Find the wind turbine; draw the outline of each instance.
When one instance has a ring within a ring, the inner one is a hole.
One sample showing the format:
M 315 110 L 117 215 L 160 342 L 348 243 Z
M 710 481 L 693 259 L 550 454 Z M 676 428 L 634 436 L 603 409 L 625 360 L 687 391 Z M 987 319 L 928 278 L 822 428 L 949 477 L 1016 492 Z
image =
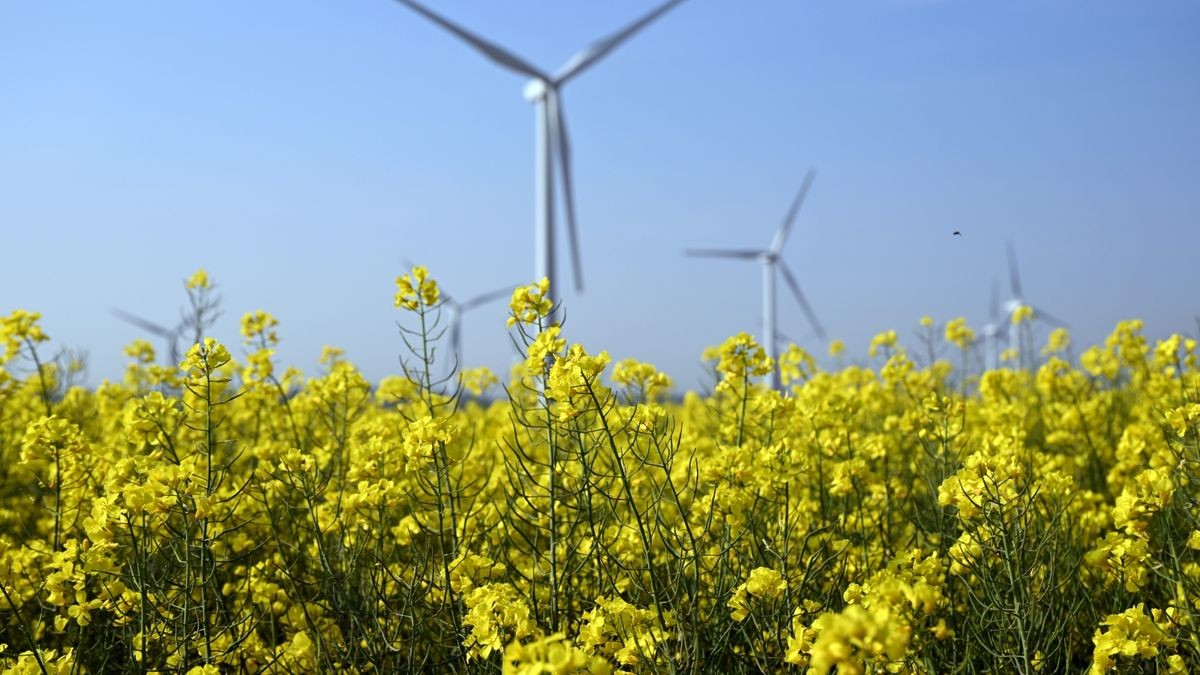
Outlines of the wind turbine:
M 1007 259 L 1009 272 L 1010 286 L 1012 296 L 1003 306 L 1008 319 L 1009 329 L 1009 348 L 1017 348 L 1019 359 L 1022 355 L 1021 326 L 1012 321 L 1013 314 L 1022 306 L 1030 306 L 1033 311 L 1033 320 L 1042 322 L 1057 327 L 1063 327 L 1067 324 L 1061 320 L 1026 301 L 1022 289 L 1015 248 L 1011 240 L 1007 244 Z
M 768 356 L 775 360 L 778 356 L 778 334 L 776 316 L 775 272 L 777 267 L 822 342 L 825 338 L 824 330 L 787 264 L 781 257 L 782 250 L 790 233 L 798 213 L 815 177 L 815 170 L 809 170 L 769 248 L 763 249 L 686 249 L 685 255 L 692 257 L 728 258 L 759 261 L 763 267 L 763 326 L 761 338 Z M 775 390 L 781 387 L 779 370 L 777 366 L 770 375 L 770 384 Z
M 535 280 L 545 277 L 550 280 L 550 300 L 555 303 L 558 297 L 555 252 L 555 227 L 554 171 L 557 165 L 563 191 L 564 209 L 576 291 L 582 292 L 583 286 L 571 169 L 570 148 L 561 95 L 561 88 L 572 79 L 603 58 L 634 34 L 684 0 L 669 0 L 624 28 L 588 46 L 573 56 L 556 72 L 543 71 L 518 56 L 448 20 L 414 0 L 397 0 L 457 37 L 503 68 L 531 78 L 524 91 L 525 98 L 535 105 L 536 140 L 535 197 Z

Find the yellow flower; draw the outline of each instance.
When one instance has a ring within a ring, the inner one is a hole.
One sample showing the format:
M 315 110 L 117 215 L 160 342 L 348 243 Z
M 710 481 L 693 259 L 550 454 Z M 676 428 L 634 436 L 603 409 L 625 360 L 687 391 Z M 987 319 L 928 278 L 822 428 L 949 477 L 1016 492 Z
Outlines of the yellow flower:
M 528 604 L 512 585 L 505 583 L 491 583 L 476 588 L 465 595 L 464 602 L 468 609 L 463 621 L 470 629 L 466 640 L 468 661 L 478 659 L 487 660 L 493 652 L 502 651 L 507 643 L 534 635 L 537 627 Z
M 409 274 L 397 277 L 396 281 L 397 291 L 395 297 L 395 307 L 415 312 L 421 306 L 428 308 L 434 306 L 439 302 L 440 292 L 436 281 L 429 277 L 427 268 L 417 265 L 412 268 Z
M 749 614 L 751 610 L 749 597 L 753 597 L 766 601 L 776 600 L 786 591 L 787 585 L 786 581 L 779 572 L 773 569 L 764 567 L 759 567 L 752 570 L 746 582 L 738 586 L 728 605 L 732 609 L 731 618 L 735 621 L 743 621 Z
M 1187 539 L 1186 546 L 1194 550 L 1200 550 L 1200 530 L 1193 530 Z
M 508 675 L 529 675 L 590 673 L 594 675 L 607 675 L 612 672 L 612 666 L 602 657 L 589 655 L 566 639 L 562 633 L 556 633 L 547 637 L 535 639 L 526 643 L 514 641 L 504 649 L 503 672 Z
M 1019 325 L 1032 319 L 1034 314 L 1032 306 L 1022 305 L 1014 309 L 1011 316 L 1011 322 L 1015 325 Z
M 869 661 L 880 659 L 895 662 L 904 658 L 911 636 L 911 627 L 901 621 L 886 608 L 868 610 L 858 605 L 849 605 L 840 613 L 826 613 L 817 618 L 811 627 L 818 635 L 811 647 L 810 672 L 819 675 L 823 675 L 836 667 L 838 673 L 863 673 Z
M 868 352 L 869 356 L 873 357 L 877 356 L 880 350 L 884 348 L 891 349 L 895 347 L 897 340 L 897 333 L 893 330 L 889 330 L 878 334 L 873 338 L 869 346 Z
M 148 342 L 141 339 L 137 339 L 124 348 L 124 353 L 138 362 L 142 364 L 149 364 L 154 362 L 156 357 L 155 351 L 152 345 Z
M 274 329 L 279 324 L 276 318 L 266 312 L 260 310 L 255 312 L 249 312 L 244 315 L 241 324 L 241 332 L 245 342 L 249 344 L 260 339 L 270 346 L 278 343 L 278 337 Z
M 975 333 L 966 323 L 965 318 L 959 317 L 948 322 L 945 327 L 945 339 L 949 342 L 964 350 L 968 349 L 974 342 L 975 338 Z
M 748 377 L 765 375 L 771 372 L 775 363 L 766 355 L 765 351 L 752 336 L 743 332 L 728 339 L 713 351 L 709 352 L 709 358 L 718 358 L 716 369 L 729 383 L 739 383 Z
M 786 386 L 795 381 L 804 381 L 810 379 L 816 368 L 816 364 L 811 355 L 795 344 L 791 344 L 779 358 L 779 365 L 782 384 Z
M 557 358 L 565 348 L 566 340 L 560 337 L 561 329 L 558 325 L 552 325 L 541 331 L 534 339 L 527 348 L 527 356 L 525 362 L 525 372 L 530 375 L 536 376 L 544 373 L 547 367 L 547 361 L 552 358 Z
M 180 366 L 187 374 L 190 381 L 201 381 L 207 376 L 212 376 L 222 367 L 230 362 L 232 358 L 226 347 L 211 337 L 205 337 L 203 341 L 192 346 Z
M 1093 662 L 1089 672 L 1098 675 L 1108 672 L 1116 667 L 1118 657 L 1146 659 L 1151 659 L 1158 655 L 1160 647 L 1173 647 L 1175 642 L 1160 625 L 1145 613 L 1144 603 L 1138 605 L 1118 614 L 1108 615 L 1101 625 L 1108 628 L 1098 628 L 1094 636 Z
M 207 290 L 211 288 L 211 283 L 207 272 L 201 267 L 189 277 L 185 283 L 186 288 L 190 290 Z
M 534 285 L 515 288 L 510 301 L 511 316 L 507 319 L 507 324 L 510 328 L 517 323 L 536 324 L 543 318 L 549 316 L 553 308 L 551 299 L 547 297 L 549 290 L 549 279 L 544 277 Z
M 1070 344 L 1070 338 L 1069 331 L 1065 328 L 1060 327 L 1053 330 L 1050 334 L 1042 353 L 1045 355 L 1056 354 L 1066 351 Z
M 480 396 L 489 388 L 500 381 L 491 370 L 485 367 L 472 368 L 464 369 L 459 372 L 459 381 L 463 388 L 474 396 Z
M 408 424 L 404 438 L 403 445 L 406 455 L 410 461 L 418 461 L 431 457 L 434 447 L 438 444 L 450 443 L 457 428 L 446 420 L 428 415 L 422 417 L 414 420 Z
M 603 402 L 607 396 L 607 390 L 599 384 L 598 378 L 610 361 L 608 353 L 603 351 L 594 356 L 587 354 L 581 345 L 573 344 L 562 358 L 556 359 L 552 365 L 547 380 L 547 396 L 555 401 L 555 406 L 560 420 L 565 421 L 592 407 L 592 396 Z
M 828 348 L 828 354 L 832 357 L 836 357 L 842 354 L 845 350 L 845 345 L 843 341 L 839 339 L 831 341 Z
M 12 312 L 9 316 L 0 318 L 0 343 L 4 344 L 5 350 L 0 356 L 0 365 L 15 358 L 23 343 L 38 343 L 48 341 L 49 337 L 43 332 L 38 322 L 42 315 L 37 312 L 27 312 L 19 309 Z
M 615 364 L 612 373 L 612 381 L 617 384 L 636 392 L 642 400 L 651 401 L 671 387 L 671 380 L 667 375 L 658 371 L 652 364 L 639 362 L 633 359 L 625 359 Z

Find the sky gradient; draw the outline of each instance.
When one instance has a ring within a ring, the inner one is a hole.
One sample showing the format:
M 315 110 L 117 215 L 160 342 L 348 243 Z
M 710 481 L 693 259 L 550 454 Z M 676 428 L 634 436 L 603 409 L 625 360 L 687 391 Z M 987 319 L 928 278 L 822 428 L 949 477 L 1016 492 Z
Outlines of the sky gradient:
M 688 0 L 567 86 L 563 94 L 571 133 L 586 292 L 564 288 L 568 337 L 592 350 L 654 362 L 686 389 L 701 384 L 700 351 L 739 331 L 759 331 L 761 274 L 756 264 L 683 258 L 686 247 L 766 247 L 808 167 L 819 172 L 784 254 L 830 334 L 860 356 L 874 333 L 892 327 L 910 341 L 921 315 L 986 323 L 991 279 L 1005 283 L 1004 241 L 1016 242 L 1027 299 L 1068 320 L 1077 346 L 1102 339 L 1119 318 L 1142 317 L 1151 336 L 1196 331 L 1200 278 L 1200 2 L 949 2 L 902 0 L 728 2 Z M 123 346 L 140 334 L 108 314 L 116 306 L 168 324 L 185 301 L 182 280 L 203 266 L 220 286 L 226 312 L 215 336 L 236 347 L 241 314 L 263 308 L 280 319 L 280 360 L 312 372 L 323 344 L 341 346 L 372 380 L 398 371 L 394 282 L 406 257 L 427 265 L 448 292 L 462 296 L 532 281 L 534 120 L 521 78 L 502 70 L 405 7 L 389 0 L 261 2 L 4 3 L 0 14 L 0 310 L 37 309 L 55 343 L 89 350 L 92 383 L 121 377 Z M 428 1 L 431 7 L 547 69 L 654 6 L 650 0 Z M 502 301 L 468 314 L 464 327 L 465 361 L 506 371 L 512 357 Z M 823 354 L 795 303 L 779 288 L 780 329 L 808 349 Z

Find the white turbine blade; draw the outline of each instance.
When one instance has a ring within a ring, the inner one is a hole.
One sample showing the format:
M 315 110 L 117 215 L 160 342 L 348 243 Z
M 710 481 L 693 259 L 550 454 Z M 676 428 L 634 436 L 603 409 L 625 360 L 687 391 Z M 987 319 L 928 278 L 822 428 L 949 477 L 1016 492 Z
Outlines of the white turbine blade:
M 826 334 L 815 313 L 801 290 L 799 285 L 785 262 L 780 259 L 779 267 L 787 284 L 788 284 L 819 338 L 823 341 L 826 339 Z
M 506 287 L 473 297 L 461 303 L 460 307 L 462 312 L 504 297 L 509 297 L 513 294 L 512 287 Z
M 466 42 L 478 51 L 496 63 L 515 72 L 537 79 L 547 79 L 547 75 L 516 55 L 448 20 L 414 0 L 396 0 L 420 14 Z
M 453 352 L 452 356 L 456 359 L 461 359 L 461 314 L 452 320 L 450 327 L 449 341 Z M 461 367 L 461 363 L 456 364 Z
M 997 324 L 1000 319 L 1000 306 L 999 289 L 997 280 L 993 277 L 991 284 L 990 313 L 990 320 L 993 324 Z
M 558 89 L 554 87 L 549 90 L 546 102 L 549 107 L 552 136 L 557 165 L 560 172 L 563 193 L 567 230 L 567 238 L 571 256 L 576 292 L 583 292 L 583 280 L 578 230 L 575 209 L 570 145 L 566 127 L 564 110 Z
M 1014 244 L 1010 240 L 1007 244 L 1007 256 L 1009 271 L 1011 291 L 1014 299 L 1022 299 L 1023 296 Z
M 1048 324 L 1052 326 L 1064 328 L 1067 326 L 1066 322 L 1057 317 L 1042 310 L 1040 307 L 1031 305 L 1034 313 L 1034 319 Z
M 784 220 L 776 234 L 770 249 L 773 253 L 778 254 L 782 251 L 784 245 L 789 235 L 799 211 L 815 178 L 816 173 L 815 169 L 810 169 L 807 173 L 799 190 Z
M 684 255 L 690 257 L 734 258 L 739 259 L 757 259 L 767 252 L 766 251 L 755 249 L 685 249 Z
M 157 336 L 167 339 L 174 339 L 176 333 L 157 324 L 117 308 L 111 308 L 110 313 L 121 320 L 138 327 Z
M 618 46 L 653 21 L 684 0 L 668 0 L 641 18 L 622 29 L 605 38 L 593 43 L 572 57 L 555 75 L 554 81 L 560 84 L 575 76 L 601 59 Z

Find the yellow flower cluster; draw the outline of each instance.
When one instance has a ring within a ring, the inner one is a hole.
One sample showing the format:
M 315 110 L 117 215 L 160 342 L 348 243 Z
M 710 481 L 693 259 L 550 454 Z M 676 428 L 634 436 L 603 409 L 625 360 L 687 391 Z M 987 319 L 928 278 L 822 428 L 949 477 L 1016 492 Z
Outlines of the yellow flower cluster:
M 395 307 L 415 312 L 420 307 L 433 307 L 438 303 L 440 296 L 440 291 L 436 281 L 431 278 L 426 267 L 418 265 L 412 267 L 411 271 L 407 274 L 397 277 L 396 282 Z
M 945 338 L 947 342 L 955 345 L 963 350 L 967 350 L 975 341 L 975 333 L 966 323 L 965 318 L 960 317 L 947 322 L 945 329 Z
M 510 301 L 511 316 L 507 320 L 509 328 L 518 323 L 534 325 L 538 324 L 540 320 L 550 315 L 554 305 L 549 295 L 549 280 L 544 277 L 534 285 L 515 288 Z
M 751 611 L 750 597 L 764 601 L 775 601 L 786 591 L 787 583 L 779 572 L 770 568 L 760 567 L 752 570 L 747 581 L 738 586 L 728 604 L 733 611 L 730 617 L 735 621 L 744 621 Z
M 0 317 L 0 343 L 3 343 L 4 350 L 0 355 L 0 365 L 15 359 L 24 344 L 34 344 L 48 341 L 49 337 L 44 333 L 39 323 L 41 316 L 39 312 L 27 312 L 19 309 L 4 317 Z
M 749 378 L 767 375 L 775 366 L 773 360 L 767 356 L 765 350 L 753 336 L 743 332 L 731 337 L 719 346 L 707 349 L 703 356 L 705 360 L 716 360 L 716 370 L 722 377 L 722 384 L 729 386 L 741 386 L 748 382 Z
M 371 384 L 340 349 L 324 349 L 318 371 L 307 375 L 274 361 L 281 326 L 268 312 L 251 312 L 242 319 L 243 357 L 210 336 L 189 347 L 181 365 L 160 366 L 148 341 L 130 344 L 125 378 L 89 389 L 70 386 L 70 365 L 42 357 L 48 340 L 35 313 L 14 311 L 0 325 L 0 671 L 237 673 L 370 672 L 650 673 L 655 672 L 1186 672 L 1200 662 L 1200 369 L 1195 340 L 1178 335 L 1151 342 L 1136 321 L 1121 323 L 1107 340 L 1072 357 L 1066 331 L 1051 332 L 1043 351 L 1022 351 L 1022 364 L 980 373 L 975 335 L 962 319 L 922 322 L 931 360 L 918 362 L 893 330 L 878 335 L 869 349 L 879 359 L 829 370 L 795 344 L 772 361 L 755 338 L 742 333 L 705 352 L 720 380 L 710 393 L 671 397 L 671 380 L 649 364 L 583 348 L 555 323 L 545 281 L 514 292 L 509 323 L 522 353 L 507 383 L 485 369 L 451 370 L 442 362 L 437 321 L 425 321 L 440 302 L 436 281 L 419 266 L 397 281 L 397 305 L 414 312 L 403 325 L 412 354 L 399 374 Z M 207 293 L 213 283 L 201 272 L 187 283 L 189 294 Z M 760 381 L 777 367 L 788 388 L 778 392 Z M 948 344 L 963 350 L 955 365 L 934 359 Z
M 1109 672 L 1117 667 L 1119 659 L 1152 659 L 1160 653 L 1160 647 L 1170 648 L 1175 645 L 1175 640 L 1169 636 L 1169 628 L 1172 622 L 1162 610 L 1152 610 L 1153 618 L 1145 613 L 1144 602 L 1123 612 L 1107 616 L 1095 633 L 1093 659 L 1089 673 L 1098 675 Z M 1182 657 L 1177 654 L 1167 660 L 1165 672 L 1176 673 L 1187 673 Z

